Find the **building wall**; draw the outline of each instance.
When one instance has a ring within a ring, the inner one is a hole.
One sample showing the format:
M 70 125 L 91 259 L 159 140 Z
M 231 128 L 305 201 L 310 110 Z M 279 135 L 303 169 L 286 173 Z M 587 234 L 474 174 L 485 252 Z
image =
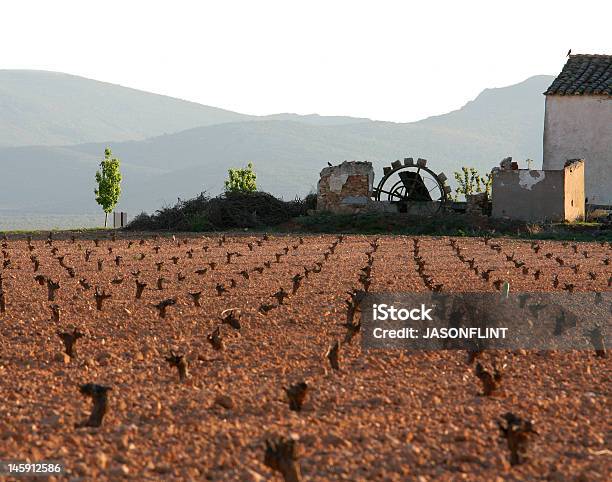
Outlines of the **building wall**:
M 562 169 L 566 160 L 579 158 L 585 160 L 585 190 L 589 203 L 594 204 L 612 205 L 612 96 L 570 96 L 548 95 L 546 99 L 546 107 L 544 133 L 544 155 L 543 170 Z
M 585 196 L 585 184 L 584 180 L 585 166 L 585 162 L 576 162 L 567 166 L 564 170 L 565 198 L 564 196 L 565 208 L 565 219 L 569 221 L 584 220 L 585 214 L 585 206 L 584 202 Z
M 345 213 L 359 212 L 366 209 L 371 200 L 374 177 L 373 167 L 370 162 L 346 161 L 339 165 L 324 168 L 320 174 L 317 193 L 317 210 L 328 211 L 338 213 Z
M 557 222 L 583 220 L 585 212 L 584 195 L 584 163 L 579 161 L 558 170 L 500 170 L 493 173 L 492 192 L 492 217 L 513 219 L 531 222 Z
M 548 221 L 563 221 L 565 216 L 564 209 L 564 181 L 563 170 L 550 171 L 522 170 L 507 170 L 493 173 L 492 190 L 492 217 L 515 219 L 531 222 Z

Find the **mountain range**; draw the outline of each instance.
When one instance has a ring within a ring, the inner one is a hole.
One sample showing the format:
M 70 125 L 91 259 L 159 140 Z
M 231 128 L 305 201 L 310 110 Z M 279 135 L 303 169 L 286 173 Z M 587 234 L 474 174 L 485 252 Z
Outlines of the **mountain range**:
M 93 196 L 94 174 L 107 146 L 122 160 L 123 192 L 118 208 L 133 215 L 144 210 L 150 212 L 177 199 L 191 197 L 204 190 L 213 195 L 221 192 L 228 168 L 254 163 L 259 188 L 288 199 L 315 190 L 321 167 L 347 160 L 371 160 L 378 179 L 383 166 L 400 157 L 424 157 L 435 171 L 446 173 L 449 178 L 463 166 L 472 166 L 484 173 L 509 154 L 520 161 L 530 158 L 539 163 L 542 157 L 542 137 L 544 110 L 543 92 L 554 79 L 550 76 L 535 76 L 510 87 L 487 89 L 460 109 L 413 123 L 383 122 L 360 118 L 286 114 L 252 116 L 65 74 L 39 71 L 0 71 L 0 214 L 27 212 L 56 213 L 99 213 Z

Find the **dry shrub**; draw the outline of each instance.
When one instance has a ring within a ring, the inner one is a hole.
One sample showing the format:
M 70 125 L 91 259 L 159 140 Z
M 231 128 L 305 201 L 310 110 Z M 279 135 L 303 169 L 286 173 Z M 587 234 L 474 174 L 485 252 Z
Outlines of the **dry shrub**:
M 197 197 L 186 201 L 180 200 L 172 207 L 165 207 L 150 215 L 143 213 L 139 215 L 128 225 L 128 229 L 139 230 L 207 231 L 223 230 L 230 228 L 258 228 L 277 225 L 288 221 L 292 218 L 306 214 L 306 210 L 315 208 L 316 196 L 311 194 L 304 199 L 297 198 L 292 201 L 286 201 L 279 199 L 268 193 L 258 192 L 228 192 L 213 198 L 208 197 L 204 192 Z
M 587 210 L 586 215 L 586 222 L 604 222 L 609 217 L 610 213 L 609 211 L 602 209 L 595 209 L 591 210 Z
M 525 230 L 531 235 L 541 234 L 543 232 L 543 228 L 541 225 L 537 224 L 528 224 L 525 226 Z

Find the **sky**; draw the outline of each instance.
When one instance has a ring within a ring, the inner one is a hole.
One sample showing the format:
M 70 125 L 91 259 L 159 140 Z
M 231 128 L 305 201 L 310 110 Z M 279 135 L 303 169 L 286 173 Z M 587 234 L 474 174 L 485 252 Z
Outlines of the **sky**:
M 298 2 L 293 0 L 147 1 L 133 0 L 23 1 L 3 2 L 0 35 L 0 69 L 38 69 L 64 72 L 255 115 L 289 112 L 302 114 L 345 115 L 400 122 L 412 121 L 460 108 L 486 88 L 508 86 L 539 74 L 557 75 L 564 63 L 568 48 L 575 53 L 612 53 L 609 1 L 590 0 L 586 9 L 562 0 L 465 1 L 311 0 Z

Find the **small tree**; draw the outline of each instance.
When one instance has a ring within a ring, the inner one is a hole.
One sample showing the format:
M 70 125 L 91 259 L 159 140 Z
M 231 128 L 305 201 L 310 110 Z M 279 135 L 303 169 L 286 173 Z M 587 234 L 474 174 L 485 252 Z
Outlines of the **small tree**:
M 472 194 L 485 192 L 489 198 L 491 189 L 492 177 L 490 173 L 489 173 L 484 176 L 480 176 L 477 170 L 473 168 L 462 167 L 461 172 L 455 172 L 454 176 L 459 186 L 455 190 L 455 200 L 459 200 L 459 195 L 467 196 Z
M 105 148 L 104 159 L 100 164 L 101 170 L 97 171 L 95 175 L 96 182 L 98 186 L 94 191 L 96 198 L 96 202 L 101 205 L 105 213 L 105 228 L 107 225 L 107 221 L 108 213 L 112 212 L 118 202 L 121 192 L 121 183 L 122 177 L 120 171 L 120 160 L 112 157 L 112 153 L 110 148 Z
M 485 192 L 487 196 L 487 198 L 491 199 L 491 193 L 493 177 L 491 171 L 484 176 L 485 177 L 480 176 L 480 180 L 483 184 L 483 190 L 479 192 Z
M 225 188 L 226 192 L 253 192 L 257 190 L 256 183 L 256 174 L 253 169 L 253 165 L 250 161 L 246 168 L 229 168 L 228 173 L 229 178 L 225 182 Z

